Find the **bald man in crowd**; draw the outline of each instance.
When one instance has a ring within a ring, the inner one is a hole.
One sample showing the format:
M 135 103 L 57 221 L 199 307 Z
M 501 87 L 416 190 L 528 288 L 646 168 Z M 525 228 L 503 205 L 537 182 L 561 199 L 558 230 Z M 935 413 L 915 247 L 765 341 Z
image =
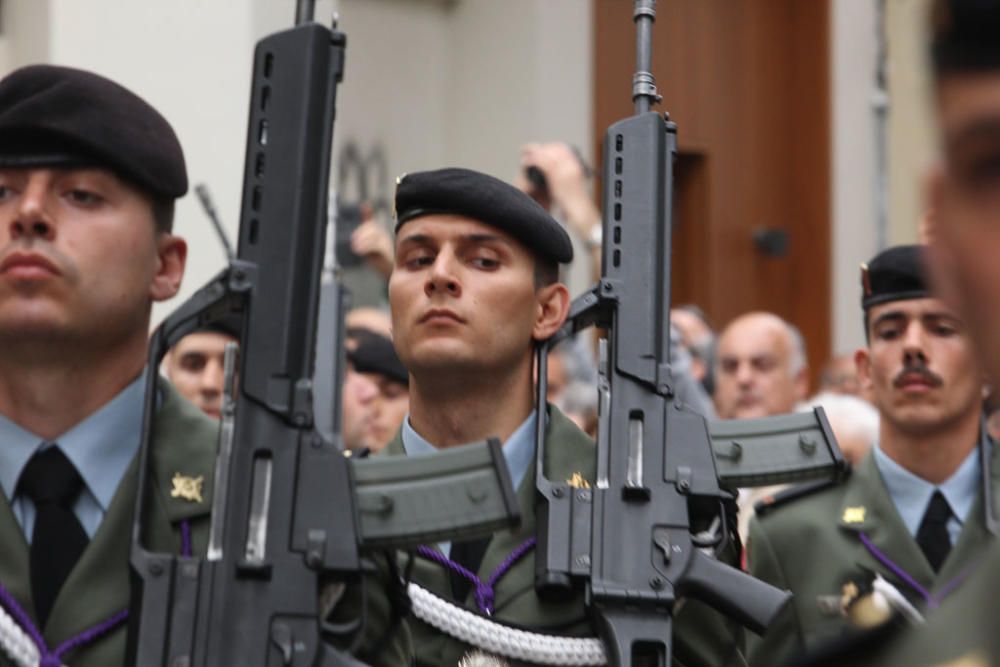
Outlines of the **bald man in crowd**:
M 803 341 L 797 329 L 778 316 L 767 312 L 751 312 L 738 317 L 729 323 L 718 338 L 715 360 L 715 392 L 713 397 L 718 419 L 749 419 L 794 412 L 798 404 L 805 400 L 808 390 L 807 362 Z M 746 538 L 752 510 L 757 501 L 782 489 L 782 485 L 748 489 L 741 489 L 739 500 L 739 530 L 741 537 Z
M 805 349 L 801 335 L 796 328 L 776 315 L 765 312 L 751 312 L 735 319 L 724 329 L 718 340 L 715 363 L 716 385 L 714 400 L 718 417 L 724 419 L 738 419 L 755 418 L 793 412 L 798 404 L 806 398 L 808 390 L 808 373 Z

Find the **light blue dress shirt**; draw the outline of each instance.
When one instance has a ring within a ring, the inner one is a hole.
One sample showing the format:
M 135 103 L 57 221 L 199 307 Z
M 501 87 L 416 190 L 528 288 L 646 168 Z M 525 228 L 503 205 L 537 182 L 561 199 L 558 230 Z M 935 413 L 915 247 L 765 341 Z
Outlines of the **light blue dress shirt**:
M 515 490 L 519 487 L 531 463 L 535 453 L 535 432 L 537 421 L 537 411 L 533 410 L 529 416 L 514 432 L 502 446 L 502 450 Z M 403 423 L 401 435 L 403 446 L 407 456 L 417 456 L 430 454 L 436 452 L 437 448 L 416 432 L 411 426 L 408 414 Z M 445 542 L 437 544 L 441 551 L 446 555 L 450 554 L 450 543 Z
M 947 525 L 952 547 L 956 544 L 963 525 L 972 510 L 980 488 L 981 468 L 978 446 L 971 452 L 951 477 L 940 485 L 936 486 L 905 469 L 883 452 L 880 446 L 875 446 L 874 451 L 875 462 L 895 506 L 911 536 L 915 537 L 935 490 L 940 490 L 947 501 L 952 513 Z
M 32 434 L 0 414 L 0 484 L 29 543 L 33 532 L 35 513 L 34 503 L 24 495 L 14 495 L 19 477 L 28 461 L 36 451 L 56 445 L 75 466 L 85 485 L 73 509 L 89 537 L 93 538 L 108 508 L 124 474 L 140 446 L 145 388 L 145 372 L 108 403 L 60 436 L 50 441 Z

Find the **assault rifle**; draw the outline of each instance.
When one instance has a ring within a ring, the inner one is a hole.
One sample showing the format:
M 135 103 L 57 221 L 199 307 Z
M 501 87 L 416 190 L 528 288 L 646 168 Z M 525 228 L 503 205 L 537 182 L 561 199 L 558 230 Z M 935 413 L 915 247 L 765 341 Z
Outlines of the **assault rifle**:
M 538 420 L 536 469 L 537 517 L 536 589 L 541 596 L 562 596 L 581 586 L 610 664 L 665 667 L 671 663 L 671 618 L 682 596 L 700 600 L 757 632 L 762 632 L 791 596 L 717 560 L 710 552 L 724 548 L 731 539 L 726 507 L 736 499 L 733 487 L 770 484 L 838 474 L 845 466 L 821 409 L 809 414 L 712 425 L 674 400 L 669 354 L 671 220 L 677 127 L 668 117 L 649 110 L 660 99 L 650 69 L 655 0 L 635 0 L 638 70 L 632 81 L 636 115 L 611 125 L 604 139 L 602 276 L 598 285 L 573 302 L 566 326 L 538 351 L 538 410 L 545 410 L 547 348 L 591 324 L 609 330 L 600 347 L 596 485 L 592 488 L 578 488 L 546 478 L 543 420 Z
M 360 664 L 332 644 L 362 631 L 364 617 L 344 627 L 324 623 L 320 588 L 333 581 L 362 586 L 366 552 L 491 533 L 517 521 L 517 502 L 497 440 L 415 460 L 354 461 L 343 457 L 339 441 L 339 416 L 334 409 L 332 440 L 324 439 L 315 428 L 312 382 L 319 292 L 325 247 L 327 198 L 336 89 L 342 75 L 345 35 L 312 22 L 312 2 L 299 0 L 296 27 L 270 36 L 257 43 L 254 60 L 244 183 L 237 259 L 164 321 L 152 337 L 131 556 L 133 591 L 128 643 L 128 664 L 144 667 L 215 667 L 219 665 L 321 667 Z M 156 504 L 152 426 L 157 406 L 157 367 L 167 349 L 187 333 L 222 320 L 241 330 L 238 388 L 233 392 L 233 351 L 229 351 L 229 394 L 235 393 L 235 405 L 226 403 L 214 481 L 211 529 L 207 557 L 155 552 L 143 524 Z M 333 406 L 340 406 L 340 363 L 335 372 Z M 342 350 L 340 317 L 333 329 L 335 349 Z

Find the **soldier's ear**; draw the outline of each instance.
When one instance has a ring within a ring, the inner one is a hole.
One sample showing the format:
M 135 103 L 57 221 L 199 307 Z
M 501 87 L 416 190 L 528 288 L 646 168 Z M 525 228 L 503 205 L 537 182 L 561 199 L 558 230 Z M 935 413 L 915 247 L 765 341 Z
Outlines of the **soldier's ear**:
M 872 385 L 871 372 L 871 361 L 868 349 L 861 348 L 855 351 L 854 357 L 857 375 L 860 386 L 865 389 L 870 389 Z
M 153 301 L 163 301 L 173 297 L 179 291 L 185 268 L 187 252 L 187 244 L 181 237 L 165 233 L 157 235 L 155 240 L 156 246 L 156 267 L 150 287 L 150 295 Z
M 556 333 L 565 321 L 568 314 L 570 299 L 568 288 L 562 283 L 556 282 L 540 288 L 536 291 L 536 315 L 532 332 L 532 338 L 536 341 L 546 340 Z

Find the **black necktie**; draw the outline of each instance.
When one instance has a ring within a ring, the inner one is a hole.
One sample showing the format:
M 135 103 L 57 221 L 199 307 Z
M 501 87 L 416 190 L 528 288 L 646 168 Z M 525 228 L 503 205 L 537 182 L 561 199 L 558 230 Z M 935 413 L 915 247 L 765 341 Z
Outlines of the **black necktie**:
M 57 447 L 50 447 L 34 455 L 24 468 L 17 486 L 18 492 L 30 498 L 35 506 L 36 511 L 30 549 L 30 576 L 33 599 L 39 626 L 44 628 L 58 592 L 90 540 L 72 508 L 83 487 L 83 481 L 74 466 Z
M 452 543 L 449 556 L 452 561 L 461 565 L 473 573 L 477 573 L 492 538 L 487 537 L 482 539 Z M 473 583 L 453 570 L 450 570 L 450 578 L 453 596 L 455 600 L 461 603 L 473 587 Z
M 950 537 L 947 528 L 947 522 L 951 518 L 952 513 L 947 501 L 940 491 L 935 491 L 928 506 L 917 533 L 917 541 L 934 571 L 938 572 L 950 551 L 951 547 Z

